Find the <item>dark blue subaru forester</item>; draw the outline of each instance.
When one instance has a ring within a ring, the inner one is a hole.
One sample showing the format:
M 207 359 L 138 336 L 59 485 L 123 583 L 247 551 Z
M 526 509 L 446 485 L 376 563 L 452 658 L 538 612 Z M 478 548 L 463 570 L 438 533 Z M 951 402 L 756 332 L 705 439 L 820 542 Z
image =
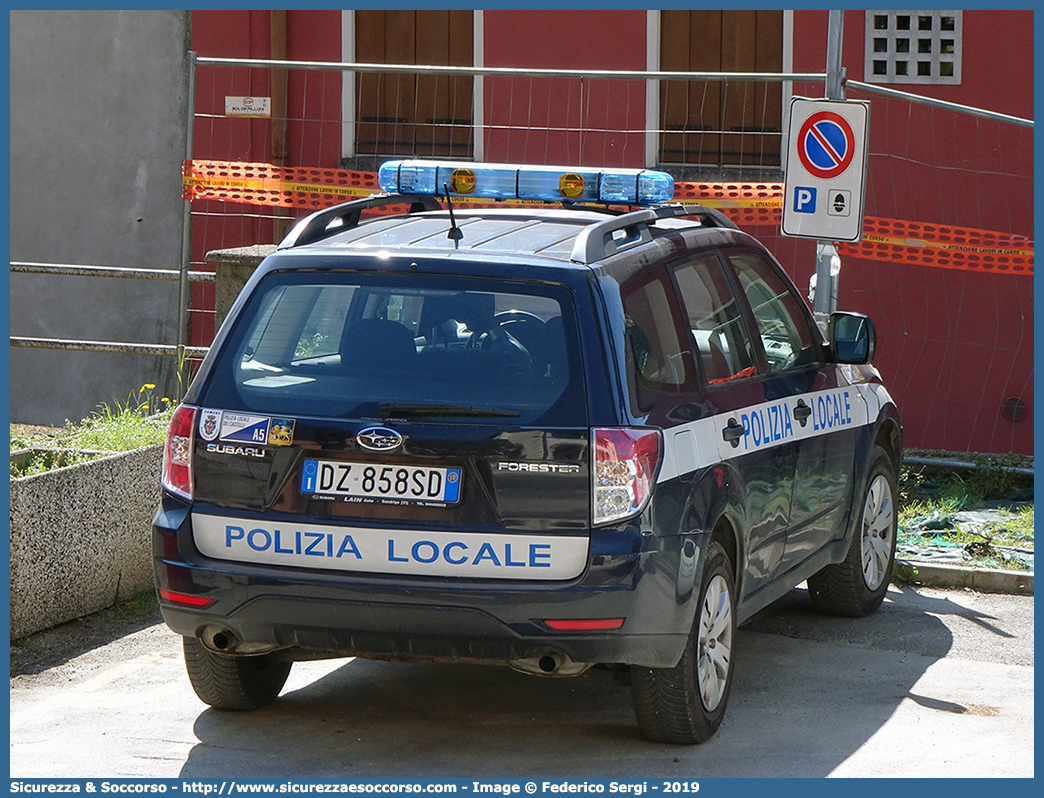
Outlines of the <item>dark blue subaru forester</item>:
M 256 271 L 235 304 L 172 421 L 166 446 L 162 504 L 154 520 L 155 573 L 164 619 L 183 638 L 188 673 L 199 698 L 218 709 L 254 709 L 275 700 L 295 659 L 350 657 L 503 663 L 535 675 L 573 676 L 595 665 L 629 668 L 638 726 L 650 740 L 697 744 L 713 735 L 727 706 L 736 625 L 804 581 L 817 610 L 855 617 L 873 612 L 884 598 L 894 558 L 901 426 L 897 410 L 873 366 L 874 326 L 861 314 L 834 313 L 824 337 L 797 291 L 765 248 L 714 209 L 672 204 L 673 180 L 662 172 L 397 161 L 384 164 L 378 177 L 385 194 L 324 210 L 303 220 Z

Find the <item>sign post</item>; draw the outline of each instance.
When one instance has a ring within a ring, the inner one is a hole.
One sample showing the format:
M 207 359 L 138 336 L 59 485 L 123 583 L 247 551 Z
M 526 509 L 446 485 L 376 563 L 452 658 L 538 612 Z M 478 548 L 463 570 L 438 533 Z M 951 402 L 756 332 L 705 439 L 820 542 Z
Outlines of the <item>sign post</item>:
M 783 235 L 817 239 L 817 265 L 814 279 L 813 308 L 818 322 L 825 328 L 827 317 L 837 308 L 837 275 L 840 269 L 840 260 L 833 245 L 837 241 L 858 242 L 862 236 L 868 151 L 869 103 L 864 101 L 824 100 L 793 98 L 790 111 L 790 134 L 784 179 L 785 185 L 782 230 Z
M 869 103 L 862 101 L 835 101 L 794 98 L 791 103 L 790 124 L 791 132 L 784 180 L 786 188 L 781 230 L 785 235 L 829 241 L 859 242 L 862 234 L 867 156 L 866 142 L 869 119 Z

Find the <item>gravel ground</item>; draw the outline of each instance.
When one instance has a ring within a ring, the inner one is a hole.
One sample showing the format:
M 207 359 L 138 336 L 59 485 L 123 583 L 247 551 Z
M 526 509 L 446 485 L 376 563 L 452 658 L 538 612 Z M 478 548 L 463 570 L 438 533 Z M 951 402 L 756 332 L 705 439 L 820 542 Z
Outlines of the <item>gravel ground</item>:
M 20 640 L 11 642 L 10 655 L 10 676 L 40 673 L 63 664 L 83 654 L 118 640 L 131 634 L 163 622 L 154 593 L 148 592 L 136 598 L 97 613 L 34 634 Z

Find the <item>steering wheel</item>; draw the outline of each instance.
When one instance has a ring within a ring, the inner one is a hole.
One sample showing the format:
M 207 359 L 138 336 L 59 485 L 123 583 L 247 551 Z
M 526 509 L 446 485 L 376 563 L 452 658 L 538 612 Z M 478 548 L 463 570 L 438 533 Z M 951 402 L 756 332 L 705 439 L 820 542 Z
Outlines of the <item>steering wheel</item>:
M 506 324 L 515 322 L 524 323 L 534 323 L 543 326 L 544 322 L 536 315 L 530 312 L 521 310 L 514 309 L 499 312 L 494 315 L 494 321 L 502 326 Z
M 539 351 L 545 335 L 544 330 L 545 325 L 544 321 L 534 314 L 526 311 L 516 310 L 508 310 L 495 314 L 493 320 L 495 325 L 525 346 L 531 353 L 535 350 Z
M 516 310 L 500 311 L 491 318 L 487 317 L 485 323 L 473 333 L 469 341 L 468 348 L 478 348 L 489 349 L 491 344 L 489 332 L 490 327 L 498 327 L 520 343 L 528 339 L 532 343 L 533 339 L 541 333 L 537 330 L 542 330 L 544 323 L 538 316 L 526 311 Z M 527 330 L 531 332 L 522 332 L 521 336 L 514 334 L 523 330 Z M 527 351 L 529 347 L 523 344 Z
M 467 344 L 469 349 L 479 349 L 489 352 L 496 352 L 502 357 L 504 365 L 502 371 L 523 376 L 531 376 L 533 372 L 532 356 L 527 346 L 509 331 L 509 327 L 516 324 L 521 325 L 517 330 L 528 329 L 538 333 L 542 331 L 543 321 L 533 314 L 523 311 L 505 311 L 494 315 L 487 331 L 475 331 Z

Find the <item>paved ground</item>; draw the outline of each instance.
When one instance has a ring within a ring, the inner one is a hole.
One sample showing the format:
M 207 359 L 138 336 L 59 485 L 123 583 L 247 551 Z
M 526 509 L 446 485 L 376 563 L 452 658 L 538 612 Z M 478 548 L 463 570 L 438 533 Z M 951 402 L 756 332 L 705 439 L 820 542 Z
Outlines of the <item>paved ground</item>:
M 192 778 L 279 777 L 646 777 L 689 778 L 779 776 L 997 777 L 1034 775 L 1033 597 L 905 588 L 892 590 L 879 613 L 864 620 L 827 619 L 811 614 L 804 590 L 795 590 L 740 630 L 735 682 L 728 713 L 717 737 L 694 748 L 653 745 L 637 737 L 625 677 L 604 670 L 569 680 L 540 680 L 505 668 L 340 661 L 296 664 L 280 700 L 252 715 L 214 712 L 196 700 L 185 676 L 178 639 L 152 616 L 79 622 L 31 638 L 14 654 L 11 687 L 11 777 L 169 777 Z

